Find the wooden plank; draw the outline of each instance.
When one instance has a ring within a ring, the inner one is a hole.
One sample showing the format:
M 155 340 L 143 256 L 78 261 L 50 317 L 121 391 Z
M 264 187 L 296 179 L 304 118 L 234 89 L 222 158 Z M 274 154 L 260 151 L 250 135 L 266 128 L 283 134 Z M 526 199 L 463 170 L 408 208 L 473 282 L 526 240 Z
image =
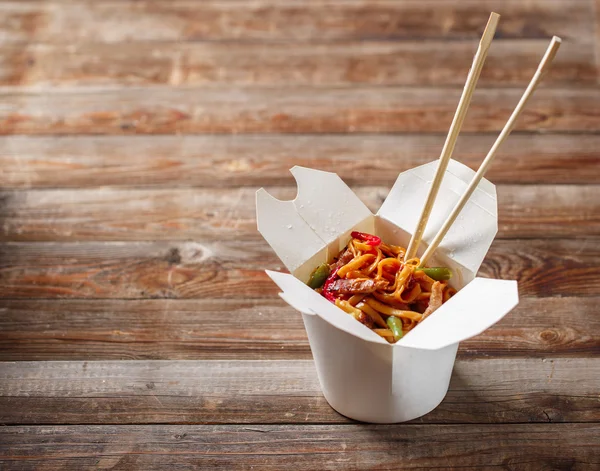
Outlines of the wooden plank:
M 221 188 L 228 187 L 294 184 L 289 168 L 298 165 L 336 172 L 350 185 L 392 185 L 399 172 L 430 162 L 439 156 L 446 135 L 341 135 L 189 136 L 123 136 L 49 137 L 16 136 L 0 137 L 0 185 L 3 189 L 18 188 L 124 186 L 196 186 Z M 495 183 L 597 183 L 600 179 L 600 135 L 569 135 L 553 134 L 533 135 L 513 134 L 503 146 L 489 173 L 489 179 Z M 454 157 L 474 169 L 478 167 L 495 139 L 495 135 L 465 135 L 459 139 Z
M 594 0 L 592 6 L 594 9 L 594 22 L 595 26 L 594 45 L 595 56 L 597 66 L 600 62 L 600 0 Z M 600 84 L 600 70 L 597 70 L 597 80 Z
M 333 40 L 345 39 L 458 38 L 477 38 L 481 33 L 491 10 L 498 11 L 502 16 L 497 35 L 503 38 L 546 38 L 556 34 L 568 38 L 590 38 L 593 34 L 593 14 L 590 2 L 585 0 L 470 0 L 454 3 L 443 0 L 410 1 L 396 2 L 392 0 L 313 0 L 309 2 L 304 0 L 248 2 L 244 1 L 184 0 L 161 2 L 143 0 L 134 2 L 106 1 L 88 1 L 71 4 L 66 8 L 64 2 L 54 1 L 37 2 L 17 1 L 0 3 L 0 38 L 5 42 L 20 42 L 32 40 L 73 44 L 79 42 L 112 42 L 171 40 L 310 40 L 315 38 Z
M 257 238 L 255 214 L 255 188 L 227 189 L 196 189 L 128 190 L 101 188 L 86 190 L 45 190 L 0 192 L 3 214 L 0 241 L 72 241 L 89 240 L 93 241 L 154 240 L 230 240 Z M 600 185 L 580 186 L 572 185 L 542 186 L 502 185 L 498 187 L 499 238 L 550 238 L 600 236 Z M 358 187 L 354 190 L 374 213 L 378 210 L 390 190 L 386 187 Z M 271 192 L 281 198 L 293 199 L 297 191 L 295 186 L 270 188 Z
M 600 64 L 600 0 L 594 0 L 592 4 L 592 8 L 594 9 L 594 23 L 595 27 L 594 30 L 594 50 L 596 58 L 596 65 Z M 600 69 L 597 72 L 597 80 L 600 84 Z
M 463 86 L 476 46 L 476 40 L 463 41 L 349 42 L 298 44 L 282 43 L 189 43 L 173 42 L 125 43 L 116 48 L 110 44 L 47 45 L 41 44 L 6 46 L 0 49 L 0 86 L 19 86 L 45 88 L 84 86 L 107 87 L 166 85 L 208 86 L 229 84 L 239 86 L 345 86 L 358 84 L 396 86 Z M 479 82 L 480 86 L 524 86 L 529 82 L 548 44 L 547 39 L 534 40 L 500 40 L 491 50 Z M 585 45 L 567 40 L 552 67 L 552 72 L 542 86 L 555 85 L 595 85 L 597 80 L 593 43 Z
M 0 450 L 0 464 L 14 470 L 37 469 L 53 470 L 74 469 L 143 469 L 149 471 L 168 469 L 203 469 L 222 470 L 245 469 L 278 470 L 287 467 L 295 470 L 388 469 L 397 466 L 403 469 L 455 469 L 469 467 L 475 469 L 554 469 L 591 470 L 600 464 L 597 451 L 600 428 L 597 424 L 479 425 L 448 425 L 435 427 L 424 425 L 292 425 L 222 426 L 208 425 L 128 426 L 32 426 L 4 427 L 0 429 L 1 439 L 7 445 Z
M 350 421 L 329 407 L 321 393 L 313 361 L 297 360 L 293 361 L 178 361 L 32 362 L 0 363 L 0 422 L 7 424 L 64 424 L 215 423 L 342 423 Z M 487 359 L 456 362 L 448 396 L 433 412 L 413 422 L 427 423 L 593 422 L 600 420 L 600 358 L 579 359 Z
M 184 298 L 253 299 L 276 296 L 277 290 L 265 273 L 265 269 L 278 270 L 284 268 L 265 241 L 257 240 L 214 241 L 202 243 L 178 241 L 149 242 L 7 243 L 0 245 L 0 298 L 96 298 L 109 299 Z M 495 240 L 480 271 L 481 276 L 518 280 L 522 296 L 596 296 L 600 289 L 600 253 L 597 239 L 567 239 Z
M 277 297 L 258 300 L 130 300 L 54 300 L 16 300 L 0 302 L 0 361 L 155 359 L 163 360 L 284 359 L 312 359 L 301 316 Z M 490 357 L 507 357 L 592 356 L 600 353 L 600 317 L 596 315 L 600 298 L 527 298 L 523 298 L 515 310 L 492 328 L 460 345 L 459 358 Z
M 0 110 L 0 134 L 90 134 L 239 133 L 342 133 L 405 132 L 409 133 L 446 132 L 459 99 L 460 89 L 402 88 L 284 88 L 250 89 L 228 87 L 211 89 L 171 88 L 143 88 L 114 90 L 14 93 L 6 92 L 0 93 L 3 106 Z M 522 114 L 515 129 L 519 131 L 591 132 L 600 131 L 600 89 L 540 89 Z M 519 89 L 479 89 L 475 95 L 463 127 L 463 132 L 496 132 L 503 127 L 523 91 Z

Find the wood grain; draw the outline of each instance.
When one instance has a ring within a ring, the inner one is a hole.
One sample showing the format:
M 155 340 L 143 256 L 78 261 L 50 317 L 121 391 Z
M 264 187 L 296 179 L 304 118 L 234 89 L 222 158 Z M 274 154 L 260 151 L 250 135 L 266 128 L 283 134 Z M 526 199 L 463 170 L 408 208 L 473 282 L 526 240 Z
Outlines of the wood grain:
M 251 299 L 276 297 L 277 289 L 265 273 L 265 269 L 278 270 L 284 268 L 265 241 L 251 240 L 202 242 L 166 241 L 147 242 L 5 243 L 0 246 L 0 297 L 5 298 L 92 298 L 110 299 L 183 298 Z M 583 239 L 567 239 L 495 240 L 480 271 L 481 276 L 518 280 L 521 296 L 595 296 L 600 288 L 600 253 L 597 238 Z
M 101 188 L 86 190 L 51 190 L 0 192 L 0 204 L 2 209 L 0 241 L 69 241 L 88 240 L 92 241 L 153 240 L 221 240 L 254 239 L 260 237 L 256 229 L 255 188 L 230 189 L 118 190 Z M 499 238 L 548 238 L 600 236 L 600 186 L 586 186 L 578 185 L 540 186 L 503 185 L 498 187 L 499 225 Z M 354 187 L 355 191 L 374 213 L 378 210 L 390 189 L 386 187 Z M 281 198 L 292 199 L 296 194 L 296 186 L 268 188 L 271 192 Z
M 301 316 L 281 300 L 274 298 L 257 300 L 126 300 L 6 300 L 0 302 L 0 361 L 157 359 L 162 360 L 287 359 L 312 359 Z M 511 313 L 496 325 L 477 336 L 461 343 L 458 358 L 501 357 L 581 357 L 598 355 L 600 351 L 600 317 L 596 315 L 599 297 L 532 298 L 524 297 Z
M 344 135 L 184 136 L 127 136 L 51 137 L 17 136 L 0 137 L 0 185 L 3 189 L 60 187 L 83 188 L 102 186 L 140 186 L 164 187 L 198 186 L 215 188 L 294 184 L 289 168 L 298 165 L 336 172 L 350 185 L 392 185 L 399 172 L 430 162 L 439 156 L 445 137 L 441 135 Z M 501 183 L 597 183 L 600 179 L 600 136 L 591 134 L 574 136 L 561 134 L 526 135 L 514 133 L 503 146 L 489 173 L 489 179 L 496 184 Z M 495 135 L 461 135 L 454 157 L 476 170 L 495 140 Z
M 599 0 L 251 0 L 24 0 L 0 0 L 0 421 L 0 469 L 425 469 L 600 469 L 600 318 L 597 314 L 600 289 L 600 175 Z M 481 270 L 481 276 L 519 280 L 521 303 L 497 325 L 461 344 L 447 399 L 431 413 L 404 426 L 371 426 L 354 423 L 332 410 L 322 396 L 301 317 L 281 300 L 263 269 L 282 269 L 282 265 L 255 229 L 253 191 L 262 185 L 285 199 L 295 194 L 289 168 L 296 164 L 338 172 L 374 210 L 399 172 L 433 160 L 439 155 L 478 39 L 491 10 L 503 16 L 455 157 L 475 169 L 518 100 L 551 35 L 561 36 L 565 42 L 552 70 L 518 124 L 489 178 L 499 185 L 499 234 Z
M 600 63 L 600 0 L 592 0 L 592 7 L 594 10 L 595 26 L 594 45 L 595 59 L 596 65 Z M 598 71 L 597 76 L 598 83 L 600 84 L 600 71 Z
M 593 33 L 593 12 L 588 0 L 534 0 L 526 2 L 519 0 L 467 0 L 457 4 L 441 0 L 395 2 L 391 0 L 295 0 L 289 1 L 269 0 L 258 2 L 211 0 L 207 1 L 181 0 L 165 2 L 143 0 L 134 2 L 120 1 L 88 1 L 72 3 L 66 8 L 64 2 L 56 1 L 33 2 L 29 1 L 3 1 L 0 5 L 0 36 L 5 42 L 40 41 L 68 43 L 89 42 L 106 42 L 117 43 L 133 41 L 180 40 L 310 40 L 315 38 L 333 40 L 345 39 L 462 38 L 477 38 L 481 33 L 491 10 L 503 15 L 497 35 L 502 38 L 547 38 L 555 34 L 567 38 L 589 38 Z
M 342 423 L 350 421 L 329 407 L 321 393 L 313 361 L 237 361 L 190 361 L 22 362 L 0 363 L 0 421 L 6 424 L 65 424 L 212 423 L 216 424 L 237 423 Z M 448 395 L 434 411 L 412 422 L 429 423 L 591 422 L 600 420 L 600 398 L 597 394 L 600 383 L 600 359 L 492 359 L 460 361 L 456 363 Z
M 131 86 L 164 85 L 210 86 L 231 84 L 237 86 L 336 86 L 373 85 L 462 87 L 477 46 L 476 40 L 470 41 L 418 41 L 387 42 L 375 41 L 298 44 L 292 43 L 192 43 L 170 42 L 125 43 L 116 48 L 111 44 L 89 44 L 59 45 L 38 44 L 7 46 L 0 49 L 0 86 L 11 86 L 45 88 L 97 87 L 120 88 Z M 529 82 L 547 46 L 547 39 L 534 40 L 502 40 L 493 44 L 478 86 L 524 86 Z M 585 45 L 567 40 L 553 64 L 552 72 L 542 86 L 596 85 L 597 77 L 592 44 Z
M 3 427 L 0 431 L 2 441 L 8 445 L 0 450 L 0 464 L 16 470 L 32 469 L 62 470 L 66 468 L 89 469 L 143 469 L 148 471 L 181 468 L 225 470 L 244 469 L 279 470 L 287 466 L 295 470 L 386 469 L 401 465 L 403 469 L 454 469 L 466 467 L 477 469 L 569 469 L 575 471 L 594 469 L 600 462 L 597 451 L 597 437 L 600 430 L 598 424 L 480 425 L 449 425 L 434 427 L 423 425 L 380 426 L 357 424 L 353 425 L 295 425 L 217 426 L 213 425 L 169 426 L 33 426 Z
M 460 89 L 402 88 L 272 88 L 144 88 L 112 90 L 14 93 L 5 91 L 0 94 L 4 106 L 0 110 L 0 134 L 99 134 L 232 133 L 359 133 L 404 132 L 408 133 L 447 132 L 460 95 Z M 595 89 L 540 89 L 520 117 L 515 129 L 519 131 L 589 132 L 600 131 L 600 92 Z M 522 93 L 522 89 L 479 89 L 475 94 L 462 132 L 498 132 L 504 125 Z

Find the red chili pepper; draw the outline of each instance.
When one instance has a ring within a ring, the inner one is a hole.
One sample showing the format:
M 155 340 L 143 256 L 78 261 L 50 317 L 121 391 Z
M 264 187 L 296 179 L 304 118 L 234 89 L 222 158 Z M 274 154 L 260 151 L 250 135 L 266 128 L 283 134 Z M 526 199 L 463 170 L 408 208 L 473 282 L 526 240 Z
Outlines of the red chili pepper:
M 338 269 L 335 269 L 328 277 L 325 282 L 323 286 L 322 291 L 323 296 L 331 302 L 335 304 L 336 298 L 335 294 L 331 290 L 331 284 L 339 278 L 337 275 Z
M 375 247 L 380 245 L 382 241 L 381 240 L 378 236 L 373 235 L 356 231 L 351 232 L 351 237 L 358 239 L 364 242 L 368 245 L 373 246 Z

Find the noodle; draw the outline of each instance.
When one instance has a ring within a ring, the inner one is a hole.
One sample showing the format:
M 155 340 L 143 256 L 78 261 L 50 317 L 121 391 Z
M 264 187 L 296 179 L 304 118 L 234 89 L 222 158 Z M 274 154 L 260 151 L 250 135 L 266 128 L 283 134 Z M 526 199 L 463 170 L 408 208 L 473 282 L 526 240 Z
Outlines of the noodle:
M 374 309 L 367 304 L 363 302 L 362 302 L 355 306 L 364 312 L 372 318 L 375 322 L 377 324 L 385 328 L 387 325 L 385 321 L 381 316 L 379 312 Z
M 443 302 L 445 302 L 451 298 L 455 293 L 456 295 L 456 291 L 454 288 L 447 286 L 445 287 L 443 294 Z
M 421 288 L 419 284 L 418 283 L 414 283 L 413 287 L 407 292 L 403 292 L 400 296 L 400 301 L 409 304 L 413 303 L 421 292 Z
M 373 263 L 373 264 L 369 266 L 366 270 L 366 274 L 371 274 L 373 271 L 377 269 L 380 262 L 383 256 L 383 255 L 382 251 L 378 248 L 377 250 L 378 254 L 376 259 Z
M 364 278 L 368 276 L 360 270 L 352 270 L 347 273 L 346 276 L 347 279 L 355 279 Z
M 413 320 L 420 321 L 423 316 L 419 313 L 413 311 L 401 310 L 396 309 L 382 303 L 372 298 L 364 300 L 368 305 L 381 313 L 390 316 L 400 317 L 407 318 Z
M 425 292 L 431 292 L 431 289 L 433 284 L 435 280 L 434 280 L 428 276 L 422 271 L 418 271 L 413 273 L 413 277 L 421 286 Z
M 370 254 L 365 254 L 363 255 L 357 256 L 351 261 L 339 269 L 337 273 L 340 278 L 344 278 L 347 273 L 354 270 L 357 270 L 374 258 L 374 255 Z
M 391 330 L 389 329 L 385 329 L 381 328 L 383 329 L 373 329 L 373 331 L 382 337 L 387 339 L 392 338 L 393 340 L 393 334 Z
M 365 295 L 359 294 L 355 294 L 348 299 L 349 304 L 353 305 L 351 306 L 355 306 L 359 303 L 364 299 Z
M 386 258 L 378 263 L 377 272 L 377 277 L 379 278 L 383 278 L 384 270 L 385 267 L 389 267 L 394 268 L 397 270 L 401 267 L 401 263 L 395 258 Z

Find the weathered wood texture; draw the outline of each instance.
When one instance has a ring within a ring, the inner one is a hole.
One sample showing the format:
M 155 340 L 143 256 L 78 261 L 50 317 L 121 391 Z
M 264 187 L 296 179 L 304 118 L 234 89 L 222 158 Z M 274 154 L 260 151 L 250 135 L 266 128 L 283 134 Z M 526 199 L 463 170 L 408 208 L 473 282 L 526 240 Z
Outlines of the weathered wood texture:
M 165 362 L 157 361 L 67 362 L 21 362 L 0 364 L 0 422 L 10 424 L 68 424 L 91 423 L 107 424 L 164 423 L 341 423 L 349 421 L 329 407 L 321 393 L 313 361 L 260 361 Z M 600 421 L 600 359 L 494 359 L 457 361 L 448 394 L 443 402 L 432 412 L 414 422 L 431 423 L 589 422 Z
M 65 300 L 49 302 L 45 300 L 6 300 L 0 302 L 0 361 L 33 360 L 200 359 L 312 359 L 301 315 L 280 300 L 274 297 L 260 300 L 87 300 Z M 458 358 L 477 357 L 582 357 L 600 355 L 600 318 L 597 314 L 598 298 L 525 298 L 507 317 L 480 335 L 461 343 Z
M 352 86 L 357 84 L 461 87 L 477 46 L 477 40 L 451 42 L 443 41 L 364 42 L 318 43 L 304 44 L 147 42 L 123 44 L 116 47 L 111 44 L 48 45 L 44 44 L 20 45 L 0 48 L 0 86 L 69 87 L 77 86 L 118 87 L 149 85 L 182 85 L 205 86 L 215 85 L 274 86 Z M 529 82 L 548 44 L 548 39 L 534 40 L 499 40 L 491 49 L 478 86 L 523 86 Z M 568 38 L 542 87 L 553 86 L 596 85 L 596 70 L 593 47 L 574 42 Z
M 139 138 L 124 136 L 48 137 L 16 136 L 0 137 L 0 185 L 3 189 L 61 187 L 82 188 L 102 186 L 145 186 L 258 187 L 264 185 L 294 185 L 289 169 L 296 165 L 336 172 L 348 183 L 354 185 L 392 185 L 399 172 L 433 161 L 439 156 L 445 139 L 445 134 L 434 135 L 346 135 L 188 136 L 146 136 Z M 554 134 L 531 135 L 513 134 L 502 147 L 487 177 L 495 183 L 596 183 L 600 181 L 600 136 L 591 134 L 578 136 Z M 478 168 L 497 135 L 467 135 L 460 136 L 454 157 L 474 169 Z
M 173 0 L 0 1 L 0 393 L 0 469 L 372 469 L 407 468 L 596 469 L 600 467 L 600 315 L 600 175 L 599 0 L 406 0 Z M 438 158 L 479 36 L 492 9 L 503 16 L 454 157 L 476 169 L 517 102 L 551 35 L 562 36 L 564 43 L 550 74 L 524 113 L 489 175 L 499 192 L 499 232 L 480 274 L 519 281 L 521 304 L 503 320 L 479 336 L 462 343 L 447 397 L 435 411 L 406 425 L 376 427 L 353 423 L 330 408 L 321 393 L 301 317 L 281 300 L 263 269 L 282 269 L 282 264 L 256 231 L 253 192 L 262 185 L 283 199 L 295 196 L 295 184 L 287 169 L 298 164 L 339 173 L 373 210 L 379 206 L 398 173 Z
M 461 93 L 460 89 L 374 87 L 348 88 L 214 88 L 176 88 L 142 88 L 113 90 L 49 92 L 1 92 L 0 96 L 3 106 L 0 110 L 0 134 L 70 134 L 261 133 L 369 133 L 402 132 L 408 133 L 447 132 Z M 514 130 L 536 132 L 545 131 L 600 132 L 600 89 L 542 89 L 537 92 L 521 115 Z M 480 89 L 476 91 L 463 127 L 463 132 L 498 132 L 503 126 L 524 90 L 512 89 Z
M 38 243 L 5 243 L 0 246 L 0 296 L 4 298 L 83 298 L 133 299 L 146 298 L 199 298 L 246 299 L 276 296 L 278 290 L 264 272 L 265 269 L 282 269 L 281 263 L 264 241 L 240 241 L 232 240 L 201 243 L 177 241 L 170 242 Z M 519 280 L 520 294 L 531 296 L 595 296 L 600 288 L 600 249 L 597 239 L 539 239 L 523 240 L 495 240 L 480 271 L 480 275 L 498 278 Z
M 0 5 L 0 38 L 6 42 L 38 41 L 67 43 L 90 42 L 122 42 L 154 40 L 264 40 L 359 39 L 363 40 L 384 39 L 442 38 L 446 39 L 475 38 L 481 34 L 491 10 L 503 15 L 496 35 L 501 38 L 547 38 L 555 34 L 568 38 L 590 38 L 593 34 L 593 5 L 587 0 L 469 0 L 458 3 L 443 0 L 409 1 L 397 2 L 393 0 L 269 0 L 257 2 L 210 0 L 206 1 L 182 0 L 162 2 L 153 0 L 131 1 L 93 1 L 75 2 L 54 1 L 3 1 Z
M 256 228 L 255 188 L 228 189 L 118 190 L 103 188 L 86 190 L 53 190 L 0 192 L 1 224 L 0 240 L 8 241 L 147 240 L 255 240 L 261 238 Z M 498 186 L 499 226 L 498 238 L 547 238 L 600 236 L 600 185 L 524 186 Z M 359 187 L 354 190 L 374 213 L 378 210 L 390 189 L 386 187 Z M 278 197 L 292 200 L 296 194 L 296 187 L 277 187 L 269 190 Z
M 525 469 L 532 470 L 565 469 L 576 471 L 597 469 L 600 464 L 597 447 L 597 439 L 600 429 L 597 424 L 477 425 L 444 425 L 440 426 L 412 425 L 380 426 L 359 424 L 355 425 L 290 425 L 218 426 L 214 425 L 166 426 L 32 426 L 4 427 L 0 429 L 0 440 L 9 445 L 0 449 L 0 464 L 16 470 L 35 469 L 59 470 L 66 469 L 143 469 L 148 471 L 168 469 L 204 469 L 221 470 L 244 469 L 279 470 L 286 468 L 302 471 L 311 470 L 370 469 Z

